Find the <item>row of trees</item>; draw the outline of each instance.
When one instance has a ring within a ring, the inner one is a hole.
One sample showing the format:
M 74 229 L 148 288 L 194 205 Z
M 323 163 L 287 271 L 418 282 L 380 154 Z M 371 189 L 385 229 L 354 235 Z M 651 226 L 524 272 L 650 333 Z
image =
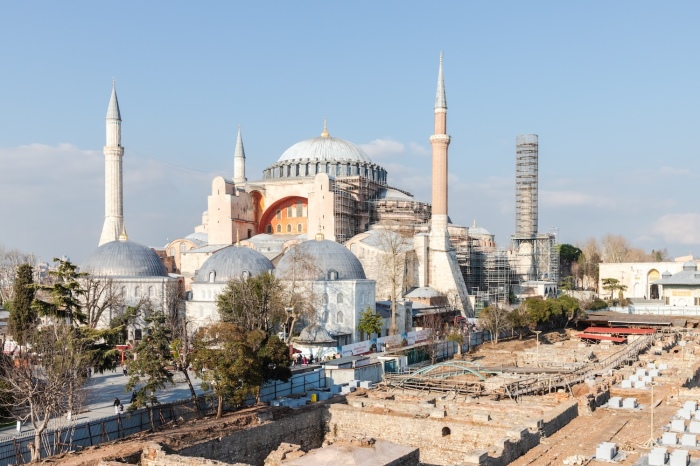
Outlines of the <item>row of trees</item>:
M 491 333 L 493 342 L 497 343 L 500 335 L 504 333 L 512 333 L 519 332 L 520 335 L 536 328 L 546 328 L 565 327 L 574 322 L 582 315 L 582 308 L 589 306 L 582 306 L 578 299 L 564 294 L 557 298 L 544 299 L 540 297 L 528 298 L 517 307 L 511 310 L 497 305 L 487 307 L 479 314 L 479 326 Z
M 599 264 L 603 262 L 610 263 L 637 262 L 659 262 L 668 260 L 669 256 L 666 249 L 653 250 L 647 254 L 643 249 L 633 247 L 626 238 L 618 235 L 606 234 L 599 240 L 590 238 L 578 245 L 563 244 L 559 245 L 561 287 L 563 290 L 578 289 L 596 290 L 599 282 Z

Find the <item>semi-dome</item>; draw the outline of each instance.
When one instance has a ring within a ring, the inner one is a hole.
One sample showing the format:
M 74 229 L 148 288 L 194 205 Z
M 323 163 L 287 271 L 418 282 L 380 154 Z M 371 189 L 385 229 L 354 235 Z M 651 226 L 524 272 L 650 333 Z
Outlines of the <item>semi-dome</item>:
M 217 251 L 203 263 L 202 267 L 197 272 L 195 279 L 195 283 L 226 283 L 232 279 L 244 279 L 248 277 L 257 276 L 272 271 L 274 267 L 271 261 L 259 252 L 245 246 L 232 245 Z
M 299 337 L 296 338 L 295 342 L 310 344 L 323 344 L 334 343 L 335 341 L 326 329 L 318 323 L 312 323 L 303 329 L 300 333 Z
M 472 227 L 468 227 L 468 231 L 470 235 L 481 235 L 485 236 L 487 235 L 491 235 L 491 233 L 486 229 L 477 225 L 476 220 L 474 220 Z
M 118 240 L 106 243 L 98 247 L 81 265 L 81 271 L 97 277 L 168 277 L 167 270 L 156 253 L 149 247 L 128 240 L 123 237 Z
M 295 246 L 282 257 L 277 265 L 276 274 L 279 278 L 285 279 L 290 276 L 295 266 L 295 261 L 299 261 L 299 255 L 307 256 L 303 259 L 305 263 L 308 257 L 317 268 L 316 280 L 349 280 L 366 279 L 365 272 L 358 258 L 349 250 L 337 242 L 323 239 L 323 235 L 319 234 L 316 239 L 302 242 Z

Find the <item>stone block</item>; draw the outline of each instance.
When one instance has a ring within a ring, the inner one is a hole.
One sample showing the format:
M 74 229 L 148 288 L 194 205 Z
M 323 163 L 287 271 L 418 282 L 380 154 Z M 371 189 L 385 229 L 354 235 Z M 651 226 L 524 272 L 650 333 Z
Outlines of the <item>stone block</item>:
M 635 373 L 638 377 L 642 377 L 647 375 L 647 370 L 643 368 L 638 368 Z
M 669 464 L 671 466 L 687 466 L 689 463 L 689 455 L 687 450 L 677 449 L 672 452 L 670 457 Z
M 652 383 L 653 379 L 654 378 L 650 375 L 648 375 L 643 377 L 642 376 L 642 381 L 643 381 L 648 384 Z
M 686 401 L 683 406 L 683 408 L 688 410 L 692 412 L 697 411 L 698 408 L 697 403 L 698 402 L 692 401 Z
M 661 375 L 659 370 L 657 369 L 653 369 L 649 370 L 649 376 L 653 377 L 657 377 Z
M 666 370 L 668 369 L 668 365 L 665 363 L 659 363 L 658 368 L 661 371 Z
M 653 448 L 648 457 L 648 464 L 651 466 L 664 466 L 668 458 L 668 453 L 666 448 Z
M 623 401 L 623 405 L 622 403 L 623 408 L 633 409 L 637 408 L 638 404 L 637 403 L 637 398 L 625 398 Z
M 632 387 L 632 383 L 634 383 L 630 380 L 622 380 L 621 383 L 621 388 L 625 389 L 631 389 Z
M 360 386 L 361 388 L 365 388 L 367 389 L 371 388 L 372 382 L 370 381 L 362 381 L 360 382 Z
M 688 410 L 684 408 L 682 408 L 677 411 L 676 416 L 680 418 L 688 420 L 691 419 L 691 411 Z
M 685 420 L 681 419 L 673 419 L 671 422 L 671 426 L 670 431 L 674 432 L 678 432 L 682 433 L 685 432 Z
M 481 465 L 486 464 L 488 457 L 488 452 L 484 450 L 476 450 L 466 454 L 463 460 L 463 464 L 468 465 Z
M 596 460 L 612 460 L 617 454 L 617 446 L 615 443 L 607 442 L 603 442 L 597 446 L 595 456 Z
M 509 439 L 513 440 L 517 442 L 524 438 L 528 433 L 528 429 L 512 429 L 508 431 L 507 430 L 507 434 L 509 438 Z
M 446 417 L 446 411 L 442 409 L 436 409 L 430 412 L 430 417 L 433 418 L 442 418 Z
M 641 389 L 645 388 L 646 384 L 645 382 L 640 380 L 634 383 L 634 388 L 637 389 Z
M 640 377 L 637 375 L 631 375 L 629 378 L 629 379 L 632 383 L 636 382 L 640 380 Z
M 611 408 L 620 408 L 622 405 L 622 398 L 620 397 L 611 397 L 608 402 L 608 407 Z
M 656 364 L 654 362 L 650 362 L 648 363 L 647 364 L 647 369 L 654 369 L 656 368 Z
M 347 385 L 349 386 L 343 386 L 341 389 L 341 394 L 348 394 L 354 392 L 356 389 L 356 387 L 351 386 Z
M 696 411 L 695 412 L 694 414 L 693 412 L 693 419 L 698 420 L 700 420 L 700 410 Z
M 691 421 L 689 424 L 688 429 L 688 433 L 695 434 L 700 434 L 700 421 Z
M 683 446 L 687 446 L 695 448 L 697 445 L 697 436 L 693 434 L 683 434 L 681 438 L 681 445 Z
M 490 415 L 487 413 L 474 413 L 472 417 L 472 418 L 475 422 L 486 423 L 490 421 L 491 419 Z
M 664 445 L 675 445 L 678 443 L 677 434 L 674 432 L 664 432 L 662 436 L 661 443 Z

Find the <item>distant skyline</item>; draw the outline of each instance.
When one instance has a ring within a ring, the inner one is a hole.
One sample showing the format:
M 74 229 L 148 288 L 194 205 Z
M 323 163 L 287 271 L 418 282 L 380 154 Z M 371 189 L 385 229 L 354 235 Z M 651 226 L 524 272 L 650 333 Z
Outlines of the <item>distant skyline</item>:
M 430 144 L 439 54 L 443 51 L 449 134 L 449 214 L 455 224 L 483 226 L 495 235 L 498 246 L 506 246 L 515 226 L 515 137 L 527 133 L 539 134 L 539 231 L 557 231 L 560 242 L 574 244 L 610 233 L 624 236 L 644 250 L 667 248 L 672 256 L 700 254 L 700 213 L 696 190 L 700 176 L 700 145 L 694 140 L 700 123 L 698 2 L 682 1 L 665 4 L 647 1 L 565 3 L 553 1 L 531 2 L 217 2 L 182 4 L 161 1 L 109 4 L 81 1 L 64 4 L 48 2 L 11 2 L 4 5 L 0 23 L 3 71 L 0 77 L 0 245 L 35 253 L 45 261 L 65 254 L 79 264 L 97 247 L 104 216 L 104 172 L 105 116 L 114 77 L 123 120 L 125 223 L 130 239 L 156 248 L 194 231 L 206 206 L 213 176 L 232 177 L 237 126 L 241 124 L 249 181 L 255 180 L 295 142 L 320 135 L 327 116 L 329 133 L 358 145 L 389 172 L 389 184 L 412 192 L 418 200 L 430 201 Z

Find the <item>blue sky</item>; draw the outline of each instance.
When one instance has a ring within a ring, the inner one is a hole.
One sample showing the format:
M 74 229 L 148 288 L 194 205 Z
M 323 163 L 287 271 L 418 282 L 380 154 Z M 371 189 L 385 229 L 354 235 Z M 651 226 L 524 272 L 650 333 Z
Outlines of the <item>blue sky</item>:
M 499 245 L 506 245 L 514 226 L 514 148 L 516 134 L 538 133 L 540 145 L 540 232 L 557 228 L 561 242 L 574 243 L 609 233 L 622 235 L 644 250 L 667 248 L 674 255 L 700 253 L 700 211 L 697 200 L 700 146 L 695 139 L 699 126 L 699 2 L 589 1 L 415 2 L 397 1 L 375 2 L 40 2 L 5 2 L 0 20 L 0 220 L 0 245 L 34 252 L 45 259 L 65 254 L 80 263 L 97 245 L 104 215 L 103 163 L 104 123 L 112 79 L 116 79 L 123 123 L 126 226 L 131 239 L 154 247 L 190 233 L 200 221 L 213 175 L 231 176 L 237 124 L 241 124 L 247 159 L 247 177 L 254 180 L 292 144 L 320 134 L 326 116 L 330 133 L 359 145 L 389 171 L 389 183 L 413 192 L 419 199 L 430 201 L 430 139 L 439 52 L 444 51 L 450 145 L 450 217 L 458 224 L 476 222 L 493 232 Z

